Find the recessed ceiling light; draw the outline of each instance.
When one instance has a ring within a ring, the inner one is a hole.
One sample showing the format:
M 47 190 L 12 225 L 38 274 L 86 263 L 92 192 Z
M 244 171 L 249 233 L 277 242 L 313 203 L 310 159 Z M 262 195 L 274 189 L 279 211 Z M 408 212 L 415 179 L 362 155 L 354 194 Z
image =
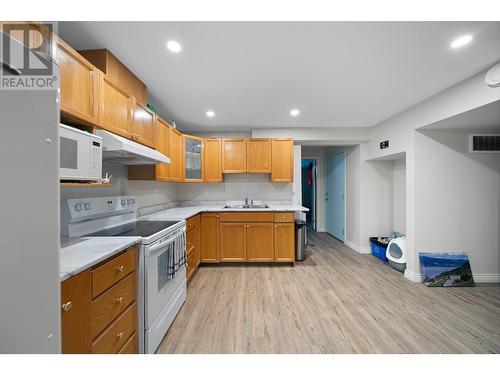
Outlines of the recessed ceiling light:
M 214 117 L 215 116 L 215 112 L 212 110 L 210 110 L 206 112 L 206 116 L 210 118 Z
M 292 109 L 290 112 L 290 115 L 294 117 L 298 116 L 300 114 L 300 110 L 296 109 Z
M 464 46 L 471 42 L 473 38 L 472 35 L 465 35 L 456 39 L 450 44 L 451 48 L 456 49 Z
M 171 40 L 167 42 L 167 48 L 172 52 L 176 53 L 180 52 L 182 48 L 180 44 L 176 41 Z

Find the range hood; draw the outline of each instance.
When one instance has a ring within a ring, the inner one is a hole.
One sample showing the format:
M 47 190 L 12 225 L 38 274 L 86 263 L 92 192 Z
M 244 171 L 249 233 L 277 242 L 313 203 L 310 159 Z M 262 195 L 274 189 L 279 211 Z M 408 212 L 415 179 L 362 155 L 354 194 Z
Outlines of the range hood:
M 151 148 L 145 146 L 104 130 L 99 130 L 95 133 L 103 139 L 103 161 L 109 161 L 125 165 L 148 165 L 160 163 L 170 164 L 170 159 L 161 153 Z

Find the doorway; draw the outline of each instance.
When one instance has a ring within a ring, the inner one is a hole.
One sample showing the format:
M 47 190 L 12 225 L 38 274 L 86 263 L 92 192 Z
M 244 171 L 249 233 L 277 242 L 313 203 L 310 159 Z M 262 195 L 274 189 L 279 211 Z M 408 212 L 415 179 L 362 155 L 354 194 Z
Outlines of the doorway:
M 327 156 L 325 160 L 325 211 L 326 231 L 330 234 L 343 242 L 345 239 L 345 151 L 341 151 Z
M 316 231 L 316 227 L 317 223 L 316 218 L 316 209 L 317 193 L 316 189 L 317 179 L 317 174 L 316 159 L 302 159 L 301 167 L 302 171 L 302 205 L 310 210 L 306 214 L 306 224 L 309 229 Z

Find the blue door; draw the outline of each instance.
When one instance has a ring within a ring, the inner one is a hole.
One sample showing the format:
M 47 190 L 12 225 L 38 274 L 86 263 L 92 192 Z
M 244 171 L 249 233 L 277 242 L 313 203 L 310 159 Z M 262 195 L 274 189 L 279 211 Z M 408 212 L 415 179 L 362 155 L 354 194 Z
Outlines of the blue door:
M 326 231 L 343 242 L 345 238 L 345 159 L 345 154 L 343 151 L 327 156 L 325 164 L 325 195 L 326 205 L 325 209 L 326 223 Z

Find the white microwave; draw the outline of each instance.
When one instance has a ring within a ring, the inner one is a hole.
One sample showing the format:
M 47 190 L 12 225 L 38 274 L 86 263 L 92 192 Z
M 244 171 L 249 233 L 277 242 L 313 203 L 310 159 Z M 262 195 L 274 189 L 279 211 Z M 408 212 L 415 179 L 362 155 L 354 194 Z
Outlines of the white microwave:
M 59 170 L 60 180 L 83 180 L 87 181 L 100 180 L 102 177 L 102 138 L 93 134 L 62 124 L 60 124 L 59 134 L 60 146 L 60 166 Z

